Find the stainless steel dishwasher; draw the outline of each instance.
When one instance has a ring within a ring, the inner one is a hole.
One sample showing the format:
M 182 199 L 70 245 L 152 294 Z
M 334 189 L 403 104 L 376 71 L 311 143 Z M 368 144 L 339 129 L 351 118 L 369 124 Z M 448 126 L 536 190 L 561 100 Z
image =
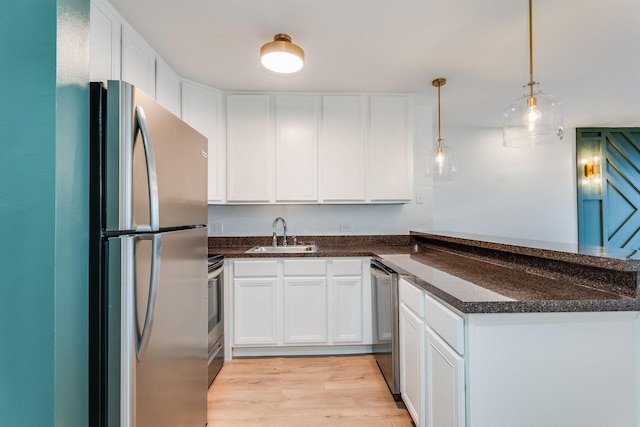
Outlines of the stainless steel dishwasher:
M 392 394 L 400 395 L 399 331 L 398 273 L 376 259 L 371 260 L 372 312 L 372 334 L 373 342 L 372 349 L 379 367 L 385 379 Z

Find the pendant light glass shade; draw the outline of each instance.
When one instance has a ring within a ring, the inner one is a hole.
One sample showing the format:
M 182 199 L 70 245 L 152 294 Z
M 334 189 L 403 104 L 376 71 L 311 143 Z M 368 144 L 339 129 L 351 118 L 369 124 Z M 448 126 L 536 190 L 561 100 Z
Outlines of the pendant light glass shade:
M 279 73 L 293 73 L 299 71 L 304 66 L 304 51 L 298 46 L 291 42 L 291 37 L 285 34 L 278 34 L 274 36 L 274 41 L 264 44 L 260 49 L 261 62 L 264 67 L 271 71 Z
M 444 144 L 442 139 L 440 139 L 431 152 L 427 156 L 427 175 L 436 175 L 441 176 L 451 174 L 457 172 L 457 167 L 456 154 L 454 150 Z
M 533 79 L 533 33 L 532 10 L 532 0 L 529 0 L 529 81 L 525 86 L 526 90 L 524 94 L 508 106 L 503 115 L 503 145 L 507 147 L 526 147 L 548 142 L 561 140 L 564 136 L 562 102 L 553 95 L 543 93 L 535 87 L 540 84 Z
M 503 144 L 507 147 L 525 147 L 561 140 L 564 135 L 562 107 L 562 102 L 553 95 L 544 93 L 540 91 L 528 89 L 523 95 L 508 106 L 504 113 L 503 122 Z
M 442 78 L 433 80 L 432 85 L 438 88 L 438 136 L 435 144 L 433 150 L 427 154 L 427 158 L 426 171 L 427 175 L 439 175 L 439 176 L 451 174 L 457 172 L 457 167 L 456 154 L 454 150 L 444 144 L 444 138 L 441 137 L 440 95 L 440 87 L 446 84 L 446 79 Z

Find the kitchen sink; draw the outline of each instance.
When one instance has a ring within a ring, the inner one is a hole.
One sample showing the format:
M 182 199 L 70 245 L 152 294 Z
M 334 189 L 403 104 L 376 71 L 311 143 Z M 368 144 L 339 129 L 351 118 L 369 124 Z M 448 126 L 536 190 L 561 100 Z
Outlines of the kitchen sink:
M 246 251 L 246 253 L 313 253 L 317 252 L 317 245 L 292 245 L 290 246 L 256 246 Z

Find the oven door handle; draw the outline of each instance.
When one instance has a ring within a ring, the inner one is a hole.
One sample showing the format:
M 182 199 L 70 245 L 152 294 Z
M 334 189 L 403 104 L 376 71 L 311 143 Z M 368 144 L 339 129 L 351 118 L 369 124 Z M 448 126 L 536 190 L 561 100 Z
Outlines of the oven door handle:
M 223 265 L 220 265 L 220 266 L 212 271 L 208 272 L 208 278 L 210 279 L 219 276 L 223 271 Z

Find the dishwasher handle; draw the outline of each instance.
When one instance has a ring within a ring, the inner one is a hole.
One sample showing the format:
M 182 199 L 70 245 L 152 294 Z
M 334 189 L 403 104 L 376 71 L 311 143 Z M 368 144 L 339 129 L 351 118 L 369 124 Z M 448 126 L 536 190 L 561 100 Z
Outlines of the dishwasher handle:
M 397 272 L 385 265 L 381 262 L 378 260 L 373 259 L 371 262 L 371 270 L 372 274 L 376 274 L 378 276 L 387 276 L 395 274 L 397 274 Z

